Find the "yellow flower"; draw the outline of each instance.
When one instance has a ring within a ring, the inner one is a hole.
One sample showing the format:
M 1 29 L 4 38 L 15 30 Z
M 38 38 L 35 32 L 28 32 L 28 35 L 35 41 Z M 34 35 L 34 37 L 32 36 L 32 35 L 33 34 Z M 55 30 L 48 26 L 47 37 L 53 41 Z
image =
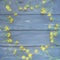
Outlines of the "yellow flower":
M 50 19 L 50 21 L 53 21 L 54 20 L 51 16 Z
M 33 10 L 35 8 L 31 6 L 30 9 L 31 10 Z
M 20 42 L 18 41 L 14 42 L 17 44 Z
M 30 50 L 26 49 L 26 53 L 29 53 L 29 51 Z
M 46 0 L 42 0 L 42 2 L 44 5 L 47 1 Z
M 46 14 L 47 12 L 45 8 L 42 8 L 41 10 L 41 14 Z
M 50 36 L 54 35 L 53 34 L 53 32 L 50 32 Z
M 59 29 L 57 28 L 59 27 L 54 27 L 55 30 Z
M 39 8 L 39 5 L 35 5 L 35 8 Z
M 9 20 L 11 17 L 12 16 L 8 16 Z
M 25 59 L 27 57 L 23 56 L 22 55 L 22 59 Z
M 29 58 L 32 58 L 32 54 L 30 52 L 28 55 Z
M 52 14 L 50 13 L 48 13 L 48 16 L 52 16 Z
M 12 22 L 13 24 L 14 20 L 11 16 L 10 21 L 11 24 Z
M 54 41 L 54 39 L 53 39 L 49 42 L 53 43 Z
M 40 47 L 42 51 L 45 51 L 46 49 L 46 47 L 42 46 Z
M 36 50 L 33 52 L 38 53 L 38 49 L 34 49 Z
M 24 10 L 27 10 L 27 7 L 24 7 Z
M 26 57 L 26 60 L 29 60 L 29 57 Z
M 14 15 L 15 16 L 17 16 L 19 14 L 15 12 Z
M 8 43 L 12 43 L 14 41 L 12 39 L 8 39 L 7 41 Z
M 17 50 L 15 49 L 14 48 L 13 54 L 16 55 Z
M 18 7 L 18 9 L 22 11 L 24 9 L 22 7 Z
M 10 24 L 11 23 L 15 22 L 14 21 L 14 19 L 10 16 L 8 16 Z M 16 15 L 16 14 L 15 13 L 15 15 Z
M 7 33 L 7 37 L 11 37 L 11 33 Z
M 59 27 L 59 24 L 57 24 L 54 26 Z
M 58 32 L 54 32 L 54 33 L 55 38 L 58 34 Z
M 46 45 L 45 44 L 45 48 L 48 48 L 50 46 Z
M 11 29 L 7 26 L 6 25 L 4 29 L 6 30 L 4 31 L 9 31 Z
M 27 5 L 24 6 L 28 8 L 29 8 L 29 7 L 28 3 Z
M 22 46 L 18 47 L 22 50 L 24 47 L 25 46 Z
M 48 26 L 49 29 L 52 27 L 50 23 Z
M 53 36 L 50 36 L 50 40 L 54 38 Z
M 6 10 L 8 11 L 12 11 L 11 7 L 8 5 L 6 5 Z
M 24 49 L 23 47 L 22 51 L 26 51 L 25 47 Z

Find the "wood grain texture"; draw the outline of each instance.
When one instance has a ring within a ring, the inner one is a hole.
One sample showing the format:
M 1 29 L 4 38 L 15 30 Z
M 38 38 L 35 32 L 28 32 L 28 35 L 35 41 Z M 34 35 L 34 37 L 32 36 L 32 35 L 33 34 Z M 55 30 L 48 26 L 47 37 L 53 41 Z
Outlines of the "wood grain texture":
M 60 0 L 47 0 L 47 3 L 45 5 L 41 4 L 42 2 L 42 0 L 0 0 L 0 60 L 23 60 L 22 57 L 22 56 L 26 56 L 26 59 L 24 60 L 60 60 L 60 39 L 59 41 L 60 37 L 60 7 L 59 8 L 60 4 Z M 28 9 L 27 11 L 19 11 L 18 8 L 20 5 L 23 9 L 26 4 L 28 4 L 34 8 L 33 10 Z M 57 32 L 59 34 L 55 34 L 57 35 L 54 39 L 54 43 L 51 43 L 50 40 L 50 32 Z M 47 14 L 44 14 L 44 15 L 40 13 L 42 7 L 47 8 L 48 10 Z M 8 12 L 6 9 L 6 5 L 9 4 L 12 9 L 12 12 Z M 53 21 L 50 21 L 48 15 L 47 17 L 48 12 L 52 13 Z M 12 17 L 14 20 L 15 21 L 11 24 L 9 21 L 8 16 L 12 16 Z M 31 53 L 33 54 L 33 57 L 30 59 L 28 59 L 28 54 Z M 5 31 L 4 28 L 6 26 L 7 26 L 11 29 L 9 31 Z M 55 29 L 54 29 L 56 24 L 58 24 L 59 26 L 57 30 L 55 31 Z M 7 35 L 8 32 L 11 33 L 11 37 L 8 38 Z M 9 38 L 12 39 L 12 43 L 7 42 L 7 41 Z M 25 51 L 24 49 L 22 50 L 21 51 L 20 46 L 21 46 L 22 46 L 26 49 Z M 37 5 L 38 4 L 39 6 L 38 10 L 37 8 L 36 10 L 35 5 Z M 50 29 L 48 28 L 49 24 L 51 24 L 51 28 Z M 18 13 L 18 15 L 16 16 L 14 16 L 14 13 Z M 45 46 L 47 46 L 49 47 L 45 49 Z M 16 42 L 17 41 L 20 43 L 16 44 Z M 12 53 L 16 53 L 15 55 Z M 27 52 L 29 53 L 26 53 L 26 51 L 27 50 Z M 43 48 L 40 47 L 43 46 Z M 43 51 L 44 50 L 46 51 Z
M 60 19 L 59 21 L 60 17 L 59 15 L 53 15 L 53 20 L 54 21 L 50 22 L 49 17 L 48 17 L 45 15 L 19 15 L 15 17 L 16 16 L 11 15 L 12 16 L 14 20 L 13 24 L 11 24 L 9 23 L 9 19 L 7 18 L 9 15 L 0 15 L 0 27 L 2 28 L 7 25 L 9 26 L 10 30 L 30 30 L 28 29 L 32 30 L 54 30 L 55 25 L 58 24 L 60 25 Z M 48 27 L 50 23 L 51 27 L 50 29 Z M 59 29 L 60 31 L 60 28 L 58 28 Z M 59 25 L 59 27 L 60 27 L 60 26 Z

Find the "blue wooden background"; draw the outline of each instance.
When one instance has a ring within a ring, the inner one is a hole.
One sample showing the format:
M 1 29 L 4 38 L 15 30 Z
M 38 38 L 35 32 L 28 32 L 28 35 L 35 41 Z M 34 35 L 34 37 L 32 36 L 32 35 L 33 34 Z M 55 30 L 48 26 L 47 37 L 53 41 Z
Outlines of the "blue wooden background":
M 24 52 L 20 50 L 19 51 L 19 46 L 25 46 L 25 48 L 30 50 L 30 53 L 34 54 L 33 55 L 32 59 L 28 59 L 31 60 L 60 60 L 60 26 L 59 26 L 58 30 L 55 31 L 54 28 L 55 24 L 59 24 L 60 25 L 60 0 L 48 0 L 46 4 L 43 6 L 46 8 L 52 13 L 52 17 L 55 19 L 51 22 L 49 19 L 50 18 L 45 15 L 47 14 L 43 15 L 40 13 L 40 9 L 41 9 L 43 5 L 41 4 L 42 0 L 31 0 L 33 1 L 29 0 L 16 0 L 18 1 L 14 0 L 0 0 L 0 29 L 1 27 L 0 32 L 0 60 L 24 60 L 20 58 L 22 57 L 21 56 L 25 55 L 26 56 L 28 55 Z M 18 6 L 22 6 L 22 7 L 26 5 L 27 4 L 29 3 L 31 7 L 32 5 L 33 7 L 37 4 L 39 4 L 39 8 L 37 9 L 35 9 L 31 11 L 32 10 L 24 11 L 20 11 L 18 10 Z M 4 31 L 4 27 L 7 26 L 9 26 L 10 30 L 9 32 L 10 32 L 12 36 L 11 35 L 11 39 L 13 40 L 13 43 L 10 44 L 4 41 L 8 40 L 7 39 L 7 31 Z M 50 35 L 49 34 L 51 31 L 54 32 L 58 31 L 58 35 L 55 39 L 55 43 L 53 44 L 51 44 L 50 43 Z M 49 43 L 50 45 L 47 49 L 46 51 L 50 52 L 47 54 L 44 50 L 43 52 L 40 48 L 41 45 L 49 45 Z M 10 4 L 8 3 L 11 2 L 13 3 L 10 5 L 13 11 L 12 12 L 8 12 L 5 7 L 6 4 Z M 7 16 L 12 16 L 14 19 L 14 23 L 10 24 L 9 22 L 9 18 L 8 20 Z M 17 49 L 17 51 L 16 55 L 14 55 L 12 54 L 15 49 Z M 15 46 L 15 41 L 18 40 L 19 42 L 19 44 Z M 35 49 L 38 49 L 39 52 L 36 54 L 34 52 Z M 48 27 L 48 26 L 50 23 L 52 27 L 50 30 Z M 16 12 L 19 14 L 16 16 L 12 15 Z M 22 3 L 18 3 L 21 1 L 23 1 Z M 56 42 L 57 44 L 57 45 L 55 44 Z M 54 46 L 54 48 L 51 47 Z M 25 60 L 27 60 L 26 58 Z

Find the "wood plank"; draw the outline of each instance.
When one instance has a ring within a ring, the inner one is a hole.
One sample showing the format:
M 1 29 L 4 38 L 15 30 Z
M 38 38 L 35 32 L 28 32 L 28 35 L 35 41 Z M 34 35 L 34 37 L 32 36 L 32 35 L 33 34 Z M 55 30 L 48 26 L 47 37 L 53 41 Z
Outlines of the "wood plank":
M 17 12 L 18 14 L 40 14 L 40 11 L 43 5 L 41 4 L 42 0 L 38 0 L 36 1 L 36 0 L 34 0 L 30 2 L 30 0 L 27 1 L 27 0 L 24 1 L 22 0 L 23 3 L 20 3 L 21 0 L 18 0 L 18 1 L 15 0 L 14 2 L 13 0 L 4 1 L 2 0 L 0 1 L 0 14 L 13 14 L 14 12 Z M 44 4 L 44 7 L 48 9 L 48 11 L 52 12 L 53 14 L 60 14 L 60 11 L 59 10 L 60 10 L 60 7 L 58 7 L 60 4 L 59 2 L 60 2 L 60 0 L 56 0 L 56 1 L 54 0 L 52 1 L 52 0 L 47 0 L 47 3 L 46 4 Z M 30 4 L 30 6 L 33 6 L 33 7 L 38 4 L 41 6 L 37 9 L 34 8 L 34 10 L 32 11 L 29 9 L 27 11 L 20 11 L 18 10 L 18 6 L 22 6 L 23 7 L 24 5 L 26 5 L 26 4 Z M 5 8 L 6 4 L 10 4 L 10 5 L 13 11 L 12 12 L 9 12 L 6 10 L 6 8 Z M 10 3 L 9 3 L 10 2 Z M 12 2 L 12 3 L 11 2 Z M 10 3 L 11 3 L 11 4 Z
M 50 33 L 51 31 L 11 31 L 10 32 L 12 36 L 11 35 L 12 42 L 10 43 L 6 40 L 8 40 L 7 33 L 8 32 L 2 32 L 4 31 L 1 32 L 0 30 L 1 35 L 0 33 L 0 45 L 7 45 L 11 44 L 11 46 L 13 46 L 17 43 L 14 42 L 19 41 L 19 44 L 17 45 L 21 45 L 25 46 L 23 45 L 30 46 L 34 46 L 45 45 L 49 45 L 50 43 Z M 60 39 L 59 41 L 60 37 L 60 31 L 58 31 L 57 32 L 58 33 L 56 37 L 54 37 L 54 43 L 52 44 L 55 44 L 60 45 Z M 52 31 L 53 32 L 56 32 L 56 31 Z
M 60 30 L 59 26 L 60 28 L 60 19 L 59 21 L 60 17 L 59 15 L 53 15 L 53 20 L 54 21 L 50 22 L 49 17 L 48 17 L 45 15 L 19 15 L 15 17 L 16 16 L 10 15 L 13 17 L 14 21 L 12 24 L 10 24 L 9 19 L 6 17 L 9 15 L 0 15 L 0 27 L 3 28 L 7 25 L 8 26 L 10 27 L 10 30 L 25 30 L 23 29 L 30 30 L 28 29 L 32 30 L 36 29 L 34 30 L 54 30 L 55 27 L 54 27 L 57 23 L 59 25 L 58 29 Z M 48 28 L 49 24 L 51 25 L 51 29 Z
M 47 56 L 47 53 L 42 51 L 40 48 L 41 47 L 24 47 L 29 50 L 31 54 L 32 53 L 33 54 L 32 59 L 36 59 L 34 60 L 40 59 L 44 60 L 44 58 L 47 60 L 48 59 L 49 60 L 50 57 L 54 58 L 52 59 L 56 58 L 58 58 L 56 59 L 60 58 L 60 48 L 58 47 L 50 48 L 52 47 L 50 47 L 44 51 L 48 50 L 46 51 L 48 51 L 49 54 Z M 15 59 L 13 60 L 17 59 L 21 59 L 22 56 L 27 56 L 29 54 L 27 53 L 26 52 L 19 49 L 19 47 L 3 47 L 5 48 L 1 47 L 0 48 L 0 53 L 1 59 L 6 60 L 11 59 Z M 17 50 L 15 56 L 13 53 L 15 49 Z M 33 52 L 37 49 L 38 51 L 38 53 Z M 3 54 L 4 54 L 4 55 L 3 56 Z

